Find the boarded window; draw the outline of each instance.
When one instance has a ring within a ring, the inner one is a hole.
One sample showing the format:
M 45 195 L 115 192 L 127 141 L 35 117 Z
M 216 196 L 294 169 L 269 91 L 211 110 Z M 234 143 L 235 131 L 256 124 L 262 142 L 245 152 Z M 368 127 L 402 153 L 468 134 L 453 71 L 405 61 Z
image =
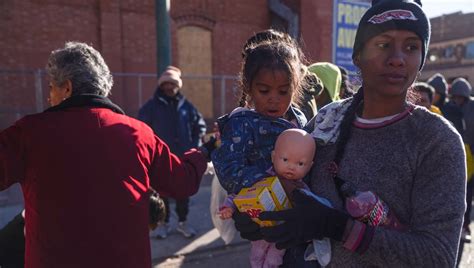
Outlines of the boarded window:
M 211 31 L 198 26 L 186 26 L 178 29 L 177 33 L 178 49 L 178 63 L 184 77 L 189 76 L 189 78 L 183 79 L 183 87 L 181 91 L 196 107 L 198 111 L 202 113 L 205 118 L 214 118 L 213 112 L 212 75 L 212 58 L 211 35 Z

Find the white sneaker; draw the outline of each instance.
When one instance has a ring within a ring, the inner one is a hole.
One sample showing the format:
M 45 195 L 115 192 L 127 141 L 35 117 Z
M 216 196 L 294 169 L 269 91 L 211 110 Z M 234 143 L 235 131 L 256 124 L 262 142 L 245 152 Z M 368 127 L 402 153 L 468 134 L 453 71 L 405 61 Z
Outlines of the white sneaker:
M 156 238 L 160 239 L 164 239 L 166 238 L 169 231 L 170 231 L 170 227 L 168 223 L 159 223 L 159 224 L 156 231 Z
M 176 230 L 181 233 L 182 233 L 184 237 L 189 238 L 195 236 L 197 232 L 193 228 L 186 224 L 186 222 L 179 222 L 177 227 Z
M 466 228 L 463 227 L 461 234 L 461 241 L 467 243 L 471 243 L 471 237 L 470 230 Z

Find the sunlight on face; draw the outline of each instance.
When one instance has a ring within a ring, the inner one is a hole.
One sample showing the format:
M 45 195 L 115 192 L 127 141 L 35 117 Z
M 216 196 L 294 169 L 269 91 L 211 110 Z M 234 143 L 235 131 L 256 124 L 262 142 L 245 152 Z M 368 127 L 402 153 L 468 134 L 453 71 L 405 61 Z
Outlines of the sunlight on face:
M 403 30 L 391 30 L 382 33 L 368 40 L 365 44 L 360 54 L 356 57 L 355 62 L 360 69 L 363 80 L 364 92 L 369 95 L 387 99 L 396 97 L 405 100 L 405 96 L 408 89 L 413 83 L 418 73 L 422 60 L 422 41 L 414 32 Z
M 166 96 L 172 97 L 176 96 L 179 91 L 179 88 L 177 84 L 169 82 L 163 82 L 159 87 Z
M 266 69 L 261 69 L 252 81 L 250 91 L 248 92 L 254 105 L 255 110 L 260 114 L 274 118 L 283 117 L 289 108 L 291 103 L 292 96 L 292 92 L 288 75 L 285 71 Z

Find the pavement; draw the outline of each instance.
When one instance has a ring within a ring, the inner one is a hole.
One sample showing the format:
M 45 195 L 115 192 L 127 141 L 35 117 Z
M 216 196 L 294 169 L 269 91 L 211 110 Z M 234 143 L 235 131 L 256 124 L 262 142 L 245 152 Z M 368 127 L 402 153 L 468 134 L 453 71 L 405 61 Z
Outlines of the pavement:
M 188 217 L 187 222 L 197 231 L 197 235 L 192 238 L 186 238 L 181 234 L 175 230 L 177 223 L 177 216 L 174 210 L 175 206 L 173 201 L 170 202 L 170 208 L 171 212 L 170 223 L 172 230 L 165 239 L 157 239 L 154 231 L 150 233 L 151 246 L 153 267 L 167 268 L 174 267 L 214 267 L 220 264 L 225 264 L 226 268 L 233 267 L 250 267 L 248 259 L 250 248 L 250 243 L 242 238 L 237 234 L 231 242 L 227 244 L 220 237 L 219 232 L 215 229 L 211 219 L 210 203 L 211 195 L 211 183 L 214 177 L 213 169 L 208 169 L 202 180 L 198 193 L 191 197 Z
M 473 242 L 466 244 L 465 244 L 463 253 L 459 267 L 463 268 L 474 267 L 474 240 Z M 470 225 L 470 229 L 473 230 L 474 230 L 474 223 L 471 223 Z

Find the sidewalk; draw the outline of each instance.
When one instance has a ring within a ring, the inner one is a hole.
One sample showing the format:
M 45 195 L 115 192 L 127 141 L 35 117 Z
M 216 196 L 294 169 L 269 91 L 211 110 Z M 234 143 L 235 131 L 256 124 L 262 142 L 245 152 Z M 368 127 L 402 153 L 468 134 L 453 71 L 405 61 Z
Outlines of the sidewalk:
M 226 267 L 248 267 L 249 263 L 248 259 L 249 253 L 249 242 L 242 239 L 237 235 L 229 245 L 225 245 L 224 241 L 220 237 L 218 232 L 214 227 L 211 218 L 210 211 L 211 183 L 213 175 L 209 174 L 205 174 L 199 190 L 197 194 L 191 197 L 190 204 L 190 211 L 188 215 L 188 223 L 196 229 L 197 235 L 192 238 L 185 238 L 175 230 L 177 223 L 177 217 L 174 210 L 175 204 L 171 201 L 171 216 L 170 223 L 172 230 L 166 239 L 156 239 L 154 233 L 150 234 L 152 257 L 154 267 L 203 267 L 216 266 L 215 256 L 226 256 L 221 260 L 225 259 Z

